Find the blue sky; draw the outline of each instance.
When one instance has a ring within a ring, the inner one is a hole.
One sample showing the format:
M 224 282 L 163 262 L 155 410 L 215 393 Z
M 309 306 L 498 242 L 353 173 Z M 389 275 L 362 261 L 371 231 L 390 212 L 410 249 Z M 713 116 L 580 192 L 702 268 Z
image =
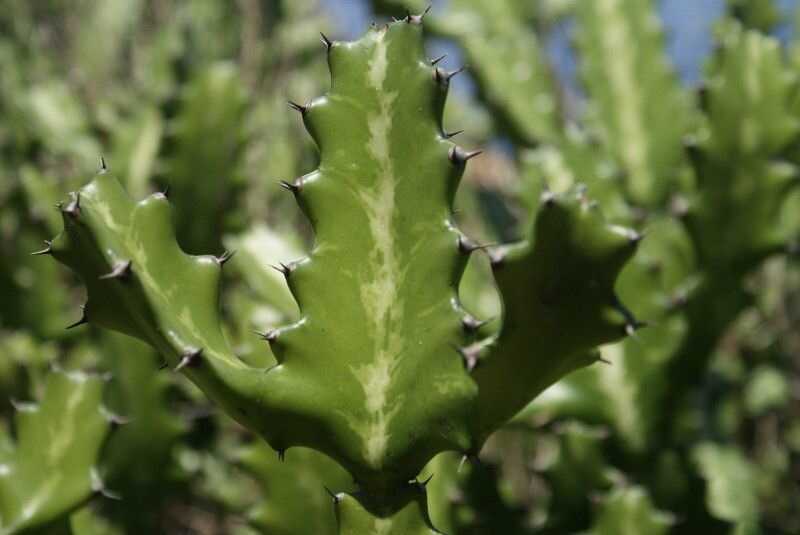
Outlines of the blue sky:
M 668 51 L 682 79 L 688 83 L 696 82 L 699 78 L 703 63 L 712 49 L 711 26 L 724 10 L 725 0 L 661 0 L 659 9 L 668 37 Z M 323 0 L 324 5 L 338 25 L 339 38 L 353 39 L 359 36 L 374 18 L 366 0 Z M 569 79 L 574 71 L 574 62 L 569 45 L 569 27 L 557 34 L 547 47 L 561 75 Z M 445 43 L 434 43 L 434 49 L 448 51 L 450 62 L 459 63 L 457 50 Z M 800 4 L 800 0 L 778 0 L 778 4 L 788 13 L 792 13 Z M 792 29 L 788 24 L 778 30 L 778 35 L 787 39 Z M 446 9 L 446 1 L 433 1 L 435 9 Z M 467 80 L 461 90 L 469 89 Z

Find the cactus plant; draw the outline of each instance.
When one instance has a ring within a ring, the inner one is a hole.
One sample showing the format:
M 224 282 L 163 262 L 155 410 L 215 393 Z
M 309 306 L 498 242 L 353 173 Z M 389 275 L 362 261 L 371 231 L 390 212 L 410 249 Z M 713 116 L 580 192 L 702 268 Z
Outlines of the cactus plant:
M 545 193 L 529 241 L 491 249 L 495 276 L 506 307 L 498 335 L 471 343 L 469 334 L 480 323 L 459 305 L 458 283 L 469 255 L 482 249 L 460 233 L 453 222 L 453 197 L 466 162 L 478 154 L 452 144 L 440 121 L 452 73 L 431 65 L 422 48 L 421 16 L 412 16 L 372 30 L 354 43 L 325 42 L 333 81 L 328 94 L 307 104 L 293 104 L 320 149 L 320 167 L 314 172 L 286 184 L 314 227 L 316 242 L 309 257 L 275 266 L 286 278 L 302 314 L 297 323 L 263 332 L 279 363 L 265 370 L 239 362 L 224 335 L 218 310 L 220 271 L 229 256 L 189 256 L 180 249 L 170 223 L 169 200 L 159 192 L 136 204 L 105 169 L 61 205 L 65 230 L 53 240 L 48 253 L 78 273 L 87 287 L 88 297 L 81 320 L 140 338 L 159 350 L 175 370 L 183 372 L 235 419 L 264 438 L 281 456 L 293 445 L 317 449 L 340 463 L 357 480 L 360 492 L 333 496 L 341 534 L 436 533 L 428 518 L 424 486 L 414 478 L 435 454 L 449 449 L 476 455 L 489 435 L 545 388 L 573 370 L 599 361 L 594 347 L 629 335 L 640 325 L 614 294 L 616 276 L 637 248 L 639 234 L 607 224 L 582 189 L 561 195 Z
M 95 464 L 102 446 L 111 427 L 112 417 L 102 406 L 103 379 L 99 377 L 73 372 L 53 372 L 47 379 L 41 403 L 17 403 L 16 408 L 16 444 L 4 437 L 0 463 L 0 533 L 10 535 L 45 526 L 61 519 L 80 506 L 95 493 L 107 493 Z

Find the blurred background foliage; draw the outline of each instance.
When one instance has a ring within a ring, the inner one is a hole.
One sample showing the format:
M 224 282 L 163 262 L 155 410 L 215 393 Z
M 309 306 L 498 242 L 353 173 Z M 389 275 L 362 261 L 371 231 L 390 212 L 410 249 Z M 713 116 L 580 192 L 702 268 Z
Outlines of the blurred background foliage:
M 487 244 L 519 238 L 546 189 L 559 191 L 582 182 L 611 218 L 645 233 L 641 253 L 620 281 L 621 296 L 649 326 L 624 343 L 603 349 L 609 365 L 588 367 L 548 390 L 494 437 L 477 459 L 442 454 L 425 469 L 434 523 L 447 534 L 631 534 L 690 533 L 787 534 L 800 532 L 800 269 L 800 195 L 800 42 L 793 39 L 800 19 L 794 2 L 770 0 L 452 0 L 436 3 L 426 19 L 430 54 L 451 69 L 468 63 L 448 101 L 445 125 L 461 133 L 460 144 L 487 149 L 470 167 L 458 197 L 460 227 Z M 226 273 L 224 311 L 240 358 L 268 366 L 274 359 L 253 331 L 281 323 L 298 313 L 282 276 L 268 266 L 301 256 L 313 239 L 291 196 L 278 183 L 314 169 L 315 149 L 286 100 L 305 101 L 325 92 L 328 76 L 319 31 L 335 39 L 355 38 L 373 21 L 425 9 L 425 1 L 213 0 L 4 0 L 0 15 L 0 401 L 0 456 L 0 533 L 104 534 L 335 534 L 335 519 L 325 487 L 348 491 L 357 487 L 335 463 L 309 450 L 290 450 L 284 460 L 208 404 L 193 386 L 162 369 L 160 357 L 137 341 L 88 328 L 64 330 L 79 319 L 83 295 L 52 262 L 31 256 L 59 227 L 55 203 L 106 165 L 136 198 L 160 190 L 173 198 L 179 242 L 188 253 L 236 252 Z M 36 462 L 35 439 L 68 441 L 68 417 L 84 425 L 80 465 L 68 448 L 46 468 L 48 474 L 82 470 L 80 478 L 45 510 L 30 508 L 43 481 L 35 469 L 23 483 L 8 484 L 3 467 Z M 488 277 L 487 259 L 476 258 L 462 283 L 463 301 L 481 318 L 497 318 L 501 307 Z M 52 411 L 58 399 L 89 387 L 69 385 L 62 370 L 83 370 L 105 379 L 103 399 L 88 399 L 65 416 Z M 39 531 L 12 525 L 22 510 Z M 95 421 L 98 410 L 110 422 L 108 439 Z

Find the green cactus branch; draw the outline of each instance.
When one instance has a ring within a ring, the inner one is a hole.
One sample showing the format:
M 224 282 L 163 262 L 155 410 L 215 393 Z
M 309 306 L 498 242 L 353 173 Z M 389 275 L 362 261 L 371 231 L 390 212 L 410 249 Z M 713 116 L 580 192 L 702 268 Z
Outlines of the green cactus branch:
M 228 256 L 187 256 L 176 242 L 167 198 L 159 193 L 135 204 L 105 169 L 61 207 L 65 228 L 47 251 L 80 275 L 89 291 L 83 320 L 137 337 L 149 343 L 240 423 L 263 437 L 281 456 L 288 447 L 303 446 L 325 453 L 345 468 L 359 484 L 360 492 L 335 497 L 341 533 L 435 533 L 427 517 L 424 487 L 413 479 L 439 451 L 478 452 L 487 436 L 545 388 L 574 369 L 597 361 L 592 348 L 630 334 L 639 325 L 613 294 L 617 274 L 635 250 L 640 235 L 607 225 L 583 193 L 547 197 L 538 213 L 531 242 L 493 250 L 498 285 L 505 300 L 504 324 L 499 336 L 469 345 L 477 321 L 459 304 L 458 285 L 470 255 L 479 249 L 456 228 L 453 213 L 454 195 L 467 161 L 477 155 L 453 144 L 440 123 L 452 73 L 431 64 L 424 54 L 420 15 L 372 29 L 355 43 L 326 42 L 331 78 L 329 93 L 306 104 L 293 104 L 320 150 L 319 169 L 285 185 L 313 226 L 316 242 L 307 258 L 278 264 L 300 309 L 298 322 L 264 332 L 278 363 L 269 369 L 254 368 L 238 360 L 224 335 L 218 309 L 220 272 Z
M 484 437 L 518 412 L 540 392 L 570 372 L 598 361 L 600 357 L 594 349 L 599 345 L 615 341 L 635 331 L 640 325 L 614 294 L 614 285 L 622 268 L 635 251 L 642 236 L 632 231 L 607 225 L 594 204 L 580 191 L 559 197 L 545 192 L 530 243 L 513 246 L 505 257 L 495 259 L 495 275 L 500 292 L 504 299 L 504 319 L 494 353 L 476 371 L 475 377 L 479 386 L 478 435 Z
M 42 402 L 17 404 L 16 423 L 16 443 L 8 450 L 0 452 L 0 534 L 11 535 L 42 527 L 59 520 L 80 506 L 95 493 L 107 493 L 95 465 L 102 446 L 110 430 L 113 418 L 102 406 L 103 378 L 72 372 L 53 372 L 47 377 Z

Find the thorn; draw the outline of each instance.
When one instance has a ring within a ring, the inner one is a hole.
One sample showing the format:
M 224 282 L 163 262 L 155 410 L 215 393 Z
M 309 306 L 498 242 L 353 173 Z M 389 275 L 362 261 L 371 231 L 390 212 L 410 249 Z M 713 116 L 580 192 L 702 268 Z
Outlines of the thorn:
M 270 343 L 275 342 L 278 338 L 280 332 L 276 329 L 271 329 L 264 332 L 252 331 L 262 339 Z
M 291 108 L 301 113 L 301 115 L 305 115 L 308 109 L 308 106 L 301 105 L 295 102 L 290 100 L 288 102 Z
M 494 271 L 501 269 L 505 264 L 505 255 L 502 251 L 498 249 L 490 250 L 489 251 L 490 268 Z
M 116 493 L 112 492 L 106 488 L 96 469 L 92 468 L 90 471 L 91 484 L 91 488 L 94 494 L 103 496 L 108 499 L 117 500 L 121 500 L 121 497 Z
M 235 255 L 236 251 L 231 251 L 225 250 L 223 254 L 218 257 L 214 257 L 219 265 L 222 266 L 227 262 Z
M 108 166 L 107 168 L 106 162 L 103 156 L 101 156 L 100 161 L 100 174 L 105 174 L 108 170 Z
M 454 345 L 454 348 L 462 358 L 465 368 L 468 372 L 472 372 L 480 363 L 480 349 L 473 345 L 472 346 L 460 347 Z
M 443 135 L 444 139 L 450 139 L 458 135 L 462 134 L 465 130 L 458 130 L 456 131 L 448 133 L 446 131 Z
M 284 462 L 285 460 L 285 449 L 280 449 L 278 450 L 277 451 L 277 455 L 280 462 Z
M 462 457 L 460 461 L 458 466 L 457 473 L 460 473 L 464 465 L 468 459 L 472 463 L 478 464 L 480 461 L 479 457 L 473 453 L 465 453 Z
M 289 276 L 292 272 L 294 268 L 290 265 L 289 265 L 282 262 L 277 265 L 278 266 L 272 265 L 271 266 L 272 268 L 280 272 L 286 277 L 288 278 Z
M 184 352 L 180 361 L 173 371 L 178 372 L 187 367 L 194 367 L 198 365 L 201 361 L 201 357 L 203 352 L 202 348 L 198 349 L 194 349 Z
M 597 360 L 597 361 L 607 365 L 612 365 L 612 362 L 605 358 L 601 355 L 598 355 Z
M 130 418 L 123 417 L 109 410 L 103 406 L 100 407 L 101 412 L 105 418 L 111 425 L 112 429 L 115 429 L 119 427 L 130 423 Z
M 454 77 L 466 70 L 466 66 L 462 66 L 457 69 L 453 71 L 445 71 L 437 67 L 434 71 L 434 76 L 437 83 L 442 84 L 449 84 L 450 80 Z
M 72 200 L 63 208 L 63 212 L 71 216 L 71 217 L 76 218 L 80 215 L 80 193 L 78 192 L 73 194 Z
M 327 486 L 323 485 L 323 487 L 328 494 L 332 499 L 334 505 L 337 505 L 340 501 L 341 500 L 338 495 L 331 491 Z
M 435 67 L 435 66 L 447 57 L 447 54 L 444 54 L 430 61 L 431 66 Z
M 432 8 L 432 5 L 428 5 L 424 12 L 418 15 L 412 15 L 407 9 L 406 16 L 403 21 L 409 24 L 421 24 L 424 18 Z
M 428 483 L 431 481 L 434 476 L 433 472 L 428 478 L 420 482 L 418 482 L 423 488 L 427 487 Z
M 88 323 L 88 319 L 85 305 L 81 306 L 82 313 L 81 318 L 75 322 L 71 324 L 66 327 L 67 330 L 77 327 L 86 323 Z
M 44 240 L 44 242 L 46 246 L 44 249 L 40 250 L 30 253 L 30 254 L 34 256 L 43 255 L 47 255 L 52 254 L 52 241 L 50 240 Z
M 301 186 L 297 183 L 280 180 L 279 183 L 280 186 L 288 191 L 292 192 L 296 196 L 301 192 Z
M 642 241 L 644 237 L 644 233 L 641 233 L 631 229 L 628 233 L 628 238 L 629 242 L 632 246 L 636 246 Z
M 464 329 L 467 333 L 474 333 L 484 326 L 489 323 L 492 319 L 483 320 L 479 320 L 471 315 L 466 315 L 462 320 L 462 325 Z
M 325 46 L 327 50 L 330 50 L 333 46 L 333 42 L 322 32 L 320 32 L 321 40 L 322 42 Z
M 473 158 L 479 156 L 483 151 L 479 150 L 468 152 L 464 151 L 461 147 L 453 146 L 449 151 L 448 157 L 453 164 L 459 166 L 463 165 L 468 161 Z
M 458 248 L 460 253 L 467 255 L 477 250 L 487 250 L 491 247 L 498 245 L 493 243 L 485 244 L 477 244 L 468 238 L 462 235 L 463 236 L 459 236 L 458 243 Z
M 103 280 L 118 279 L 123 280 L 128 278 L 132 272 L 131 261 L 127 260 L 128 261 L 124 261 L 116 263 L 111 272 L 104 275 L 98 277 L 99 280 Z

